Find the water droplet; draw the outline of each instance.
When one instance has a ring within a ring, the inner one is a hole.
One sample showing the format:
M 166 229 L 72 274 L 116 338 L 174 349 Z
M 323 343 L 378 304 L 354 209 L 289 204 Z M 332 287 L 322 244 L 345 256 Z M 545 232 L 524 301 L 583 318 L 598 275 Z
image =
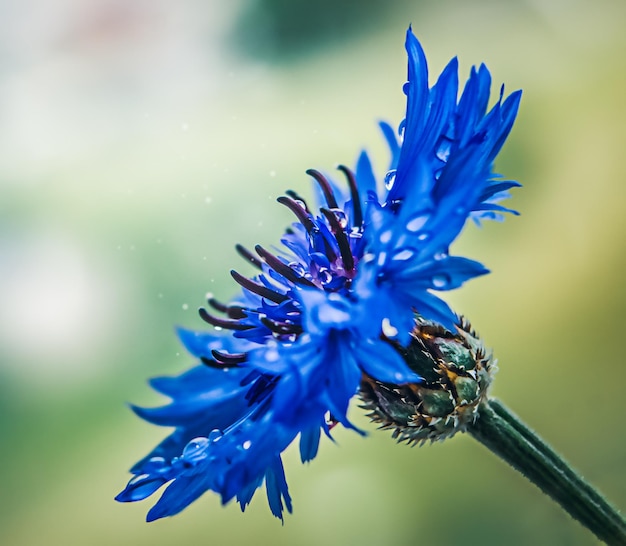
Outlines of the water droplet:
M 419 231 L 426 223 L 430 217 L 429 215 L 425 214 L 417 214 L 409 219 L 409 220 L 406 224 L 406 229 L 410 232 L 414 233 Z
M 381 324 L 381 328 L 384 335 L 388 338 L 395 338 L 398 334 L 398 330 L 390 322 L 389 318 L 384 318 Z
M 268 362 L 274 362 L 278 361 L 280 357 L 279 352 L 275 349 L 271 349 L 266 352 L 266 353 L 265 357 Z
M 418 240 L 422 242 L 423 242 L 429 239 L 430 237 L 430 233 L 426 232 L 421 232 L 417 237 Z
M 370 263 L 375 259 L 375 255 L 373 253 L 369 252 L 365 254 L 364 254 L 362 258 L 363 263 Z
M 400 261 L 405 261 L 410 259 L 415 255 L 415 251 L 411 249 L 407 248 L 405 248 L 400 250 L 393 256 L 393 260 Z
M 243 442 L 242 446 L 244 450 L 247 450 L 251 447 L 252 443 L 250 440 L 247 440 Z
M 199 459 L 204 458 L 206 449 L 210 444 L 210 440 L 205 437 L 197 437 L 192 440 L 187 444 L 183 450 L 182 457 L 184 459 L 192 462 Z
M 289 262 L 289 266 L 297 275 L 302 276 L 305 274 L 306 270 L 304 266 L 300 263 L 295 261 L 290 263 Z
M 346 214 L 342 209 L 338 208 L 332 208 L 334 209 L 330 209 L 338 220 L 338 222 L 342 229 L 345 229 L 348 223 L 347 215 Z
M 387 173 L 384 180 L 386 190 L 391 190 L 395 182 L 396 173 L 395 169 L 387 172 Z
M 145 472 L 149 473 L 158 471 L 163 469 L 168 466 L 165 458 L 161 457 L 151 457 L 147 462 L 142 468 Z
M 213 429 L 210 433 L 208 437 L 208 440 L 213 443 L 219 441 L 223 435 L 223 432 L 219 429 Z
M 404 83 L 402 87 L 402 90 L 405 95 L 408 95 L 411 85 L 409 81 L 408 81 Z
M 443 162 L 446 163 L 449 157 L 451 148 L 449 143 L 448 142 L 444 142 L 439 148 L 436 153 L 437 158 Z
M 391 241 L 393 233 L 391 230 L 385 230 L 380 236 L 380 242 L 384 244 L 385 244 Z
M 445 259 L 448 257 L 447 249 L 442 249 L 434 253 L 433 258 L 438 261 Z
M 362 233 L 360 228 L 358 227 L 352 227 L 349 234 L 350 238 L 356 239 L 360 239 L 362 237 Z
M 332 274 L 328 269 L 324 268 L 320 268 L 319 272 L 318 273 L 318 280 L 322 283 L 320 284 L 325 285 L 329 283 L 333 280 L 333 276 Z
M 295 202 L 301 209 L 306 210 L 306 205 L 302 200 L 298 199 L 296 199 Z
M 450 282 L 450 280 L 448 276 L 443 274 L 441 274 L 433 276 L 432 281 L 433 287 L 437 289 L 442 289 L 448 286 Z

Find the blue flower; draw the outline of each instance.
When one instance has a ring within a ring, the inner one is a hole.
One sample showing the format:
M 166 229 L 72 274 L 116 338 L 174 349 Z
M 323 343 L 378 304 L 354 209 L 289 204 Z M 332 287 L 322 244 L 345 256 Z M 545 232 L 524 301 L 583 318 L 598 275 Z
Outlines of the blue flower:
M 517 182 L 505 181 L 492 171 L 493 162 L 510 131 L 518 109 L 520 92 L 504 95 L 487 111 L 492 78 L 484 65 L 472 70 L 459 99 L 457 59 L 447 65 L 435 85 L 429 88 L 426 58 L 410 28 L 405 38 L 408 56 L 407 111 L 397 135 L 386 122 L 380 125 L 393 159 L 380 185 L 365 151 L 360 155 L 355 172 L 344 166 L 338 167 L 347 182 L 342 186 L 314 169 L 307 171 L 319 188 L 320 205 L 312 208 L 292 190 L 277 200 L 292 211 L 297 219 L 281 238 L 282 249 L 273 253 L 257 245 L 254 253 L 238 245 L 238 252 L 259 271 L 251 280 L 232 270 L 233 279 L 243 288 L 238 298 L 227 304 L 209 298 L 210 311 L 200 309 L 202 319 L 216 328 L 214 333 L 178 332 L 183 344 L 201 363 L 180 376 L 152 379 L 151 386 L 173 400 L 169 405 L 154 409 L 132 408 L 146 421 L 175 429 L 165 440 L 130 470 L 134 476 L 116 499 L 124 502 L 144 499 L 169 484 L 148 515 L 148 521 L 178 513 L 207 490 L 217 492 L 225 504 L 235 497 L 243 510 L 264 483 L 272 513 L 282 519 L 284 509 L 292 510 L 281 458 L 282 452 L 298 437 L 302 462 L 315 458 L 322 433 L 328 436 L 336 424 L 357 430 L 347 417 L 348 407 L 364 378 L 391 385 L 420 384 L 425 380 L 408 366 L 402 355 L 418 315 L 453 331 L 458 317 L 435 292 L 457 288 L 467 280 L 488 272 L 482 264 L 464 257 L 449 255 L 449 247 L 469 220 L 499 219 L 502 212 L 513 212 L 498 203 Z

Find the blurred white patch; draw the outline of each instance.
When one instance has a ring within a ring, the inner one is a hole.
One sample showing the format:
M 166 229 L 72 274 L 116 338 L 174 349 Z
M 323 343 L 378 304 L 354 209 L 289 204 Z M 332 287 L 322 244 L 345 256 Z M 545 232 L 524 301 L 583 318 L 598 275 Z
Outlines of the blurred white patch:
M 3 367 L 8 368 L 31 383 L 49 384 L 58 382 L 68 386 L 90 379 L 100 371 L 98 355 L 112 336 L 116 288 L 110 275 L 103 271 L 102 264 L 92 262 L 78 241 L 67 235 L 45 232 L 15 235 L 0 240 L 0 352 L 4 357 Z

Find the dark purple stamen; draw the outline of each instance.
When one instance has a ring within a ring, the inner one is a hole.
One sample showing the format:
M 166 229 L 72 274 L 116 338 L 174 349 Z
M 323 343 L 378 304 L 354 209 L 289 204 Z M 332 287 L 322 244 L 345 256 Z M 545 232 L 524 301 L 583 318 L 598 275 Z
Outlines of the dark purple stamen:
M 313 287 L 316 285 L 307 279 L 296 274 L 296 272 L 288 265 L 281 261 L 278 257 L 263 249 L 260 245 L 256 245 L 255 250 L 268 265 L 278 273 L 283 276 L 291 282 Z
M 285 196 L 281 196 L 276 200 L 280 203 L 286 206 L 293 212 L 309 234 L 313 234 L 316 230 L 314 223 L 310 216 L 305 209 L 303 209 L 301 205 L 299 205 L 297 201 L 290 197 Z
M 347 236 L 344 230 L 336 216 L 332 211 L 325 208 L 320 208 L 320 211 L 324 214 L 330 225 L 332 231 L 338 244 L 344 267 L 345 270 L 352 271 L 354 267 L 354 260 Z
M 266 317 L 261 317 L 260 319 L 263 325 L 264 325 L 273 332 L 281 335 L 298 334 L 302 333 L 303 329 L 300 325 L 286 322 L 281 322 L 272 320 Z
M 319 185 L 323 193 L 329 208 L 334 209 L 338 208 L 337 202 L 335 198 L 333 190 L 329 182 L 322 173 L 314 169 L 308 169 L 306 173 L 315 179 Z
M 226 305 L 211 297 L 207 301 L 210 306 L 214 309 L 223 313 L 227 314 L 230 318 L 235 319 L 241 319 L 247 316 L 245 312 L 244 308 L 234 305 Z
M 360 198 L 355 176 L 353 172 L 350 169 L 343 165 L 339 165 L 337 168 L 343 172 L 347 179 L 350 190 L 353 212 L 352 225 L 357 228 L 361 228 L 363 220 Z
M 216 350 L 212 350 L 211 353 L 214 358 L 218 363 L 225 364 L 233 366 L 245 362 L 247 359 L 247 353 L 227 353 Z
M 231 275 L 238 284 L 239 284 L 244 288 L 264 298 L 279 304 L 290 299 L 290 298 L 256 282 L 243 276 L 234 270 L 231 270 Z
M 205 308 L 200 308 L 198 312 L 201 318 L 207 323 L 217 327 L 233 330 L 248 330 L 254 327 L 254 326 L 241 323 L 237 320 L 229 319 L 223 319 L 212 315 L 207 312 Z
M 216 360 L 207 357 L 201 356 L 200 359 L 202 363 L 212 368 L 219 369 L 223 369 L 221 370 L 237 367 L 237 364 L 227 364 L 223 362 L 219 362 Z
M 262 268 L 262 263 L 255 255 L 240 244 L 236 244 L 235 247 L 237 251 L 243 258 L 256 267 L 261 270 Z

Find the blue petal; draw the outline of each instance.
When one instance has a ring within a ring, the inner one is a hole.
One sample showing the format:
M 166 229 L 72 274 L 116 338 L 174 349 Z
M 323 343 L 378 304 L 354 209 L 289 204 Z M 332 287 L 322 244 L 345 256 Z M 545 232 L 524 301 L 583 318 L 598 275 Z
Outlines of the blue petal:
M 417 374 L 410 370 L 404 360 L 400 355 L 392 346 L 385 342 L 378 340 L 355 345 L 356 358 L 361 368 L 368 375 L 382 382 L 395 384 L 418 383 L 423 379 Z
M 379 125 L 389 148 L 391 153 L 391 157 L 388 170 L 392 170 L 397 168 L 401 150 L 395 131 L 387 122 L 381 121 Z M 366 191 L 373 188 L 364 187 L 363 189 Z
M 132 478 L 125 489 L 115 497 L 115 500 L 119 502 L 132 502 L 142 500 L 153 494 L 153 493 L 170 480 L 159 476 L 142 475 Z
M 291 498 L 289 494 L 282 463 L 280 458 L 276 458 L 275 462 L 267 471 L 265 477 L 268 502 L 273 515 L 282 520 L 283 502 L 290 514 L 292 511 Z
M 300 442 L 299 447 L 302 464 L 310 461 L 316 457 L 318 451 L 321 433 L 321 429 L 319 425 L 316 425 L 301 432 Z
M 362 152 L 359 156 L 356 169 L 356 175 L 358 186 L 362 195 L 366 195 L 370 192 L 376 192 L 376 181 L 370 159 L 366 152 Z

